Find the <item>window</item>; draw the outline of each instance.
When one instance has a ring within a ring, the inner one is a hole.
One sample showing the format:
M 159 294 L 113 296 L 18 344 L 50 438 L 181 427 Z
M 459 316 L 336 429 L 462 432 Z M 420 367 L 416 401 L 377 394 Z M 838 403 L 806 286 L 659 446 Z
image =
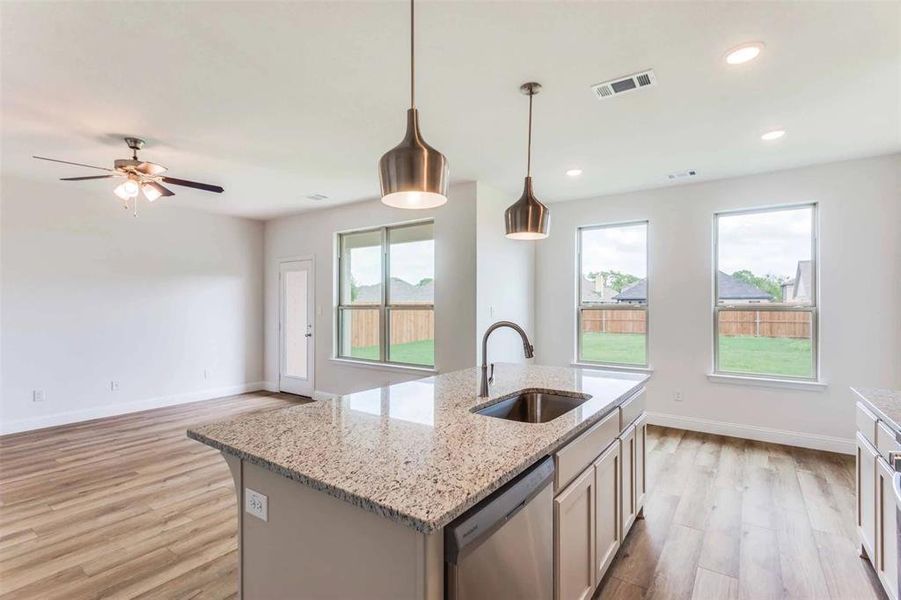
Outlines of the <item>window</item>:
M 715 214 L 715 242 L 714 368 L 717 373 L 805 380 L 817 380 L 816 205 L 805 205 L 771 209 Z
M 414 223 L 339 234 L 338 245 L 338 261 L 337 356 L 365 361 L 430 367 L 434 366 L 434 234 L 432 221 Z
M 647 317 L 648 313 L 647 248 L 647 222 L 633 223 L 578 228 L 578 254 L 579 270 L 578 293 L 577 362 L 647 367 Z

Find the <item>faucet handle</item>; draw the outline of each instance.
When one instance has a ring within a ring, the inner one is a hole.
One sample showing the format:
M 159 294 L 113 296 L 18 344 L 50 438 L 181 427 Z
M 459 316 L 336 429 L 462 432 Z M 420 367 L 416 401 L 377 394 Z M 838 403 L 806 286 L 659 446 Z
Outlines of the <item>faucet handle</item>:
M 488 381 L 489 383 L 493 383 L 494 379 L 494 373 L 495 365 L 494 363 L 490 363 L 490 371 Z

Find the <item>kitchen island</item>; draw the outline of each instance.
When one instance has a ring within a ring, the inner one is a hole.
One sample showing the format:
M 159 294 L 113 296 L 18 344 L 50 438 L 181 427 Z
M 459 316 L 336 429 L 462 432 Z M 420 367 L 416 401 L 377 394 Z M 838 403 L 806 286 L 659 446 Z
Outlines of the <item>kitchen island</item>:
M 560 498 L 573 482 L 580 483 L 606 448 L 616 446 L 618 471 L 624 471 L 626 461 L 620 450 L 624 433 L 629 450 L 627 484 L 621 472 L 615 485 L 618 498 L 629 496 L 628 507 L 608 507 L 616 513 L 616 548 L 641 508 L 638 490 L 644 491 L 643 392 L 648 375 L 587 369 L 499 364 L 487 398 L 479 398 L 479 370 L 474 368 L 189 429 L 188 436 L 220 450 L 231 468 L 239 500 L 240 589 L 244 598 L 310 597 L 361 598 L 441 598 L 444 594 L 444 527 L 543 458 L 554 455 L 557 465 L 554 487 Z M 477 414 L 472 410 L 495 404 L 522 390 L 553 391 L 588 397 L 581 405 L 547 423 L 524 423 Z M 587 577 L 564 558 L 572 549 L 555 537 L 555 582 L 558 592 L 578 587 L 579 582 L 560 581 Z M 588 587 L 597 586 L 598 559 L 613 559 L 595 551 L 596 532 L 592 530 Z M 265 496 L 265 521 L 247 512 L 261 513 L 257 492 Z M 634 483 L 639 467 L 641 486 Z M 641 430 L 641 451 L 635 433 Z

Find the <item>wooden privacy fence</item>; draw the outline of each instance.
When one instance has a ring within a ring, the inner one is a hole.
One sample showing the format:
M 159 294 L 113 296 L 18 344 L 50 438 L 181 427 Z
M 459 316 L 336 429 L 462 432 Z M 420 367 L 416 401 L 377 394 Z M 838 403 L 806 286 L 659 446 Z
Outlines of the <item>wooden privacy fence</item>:
M 434 339 L 434 310 L 401 310 L 395 309 L 390 312 L 390 344 L 401 344 Z M 356 310 L 352 312 L 351 331 L 351 343 L 354 348 L 379 345 L 379 310 Z
M 811 332 L 811 313 L 804 311 L 759 311 L 747 310 L 735 311 L 719 311 L 719 334 L 727 336 L 746 336 L 809 339 Z
M 647 332 L 646 312 L 642 310 L 582 310 L 582 331 L 597 333 L 632 333 L 643 334 Z

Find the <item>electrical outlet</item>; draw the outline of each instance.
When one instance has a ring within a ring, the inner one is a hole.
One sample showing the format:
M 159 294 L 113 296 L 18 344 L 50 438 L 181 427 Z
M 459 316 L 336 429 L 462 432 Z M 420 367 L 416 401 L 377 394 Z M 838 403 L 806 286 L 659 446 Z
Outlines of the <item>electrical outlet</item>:
M 117 380 L 113 380 L 111 381 L 110 382 L 110 391 L 114 392 L 119 390 L 119 383 Z
M 249 488 L 245 488 L 245 512 L 262 520 L 268 523 L 268 499 L 266 495 Z
M 673 401 L 678 402 L 682 402 L 683 400 L 682 392 L 681 391 L 677 391 L 673 393 Z
M 43 402 L 45 399 L 45 394 L 43 390 L 33 390 L 33 402 Z

